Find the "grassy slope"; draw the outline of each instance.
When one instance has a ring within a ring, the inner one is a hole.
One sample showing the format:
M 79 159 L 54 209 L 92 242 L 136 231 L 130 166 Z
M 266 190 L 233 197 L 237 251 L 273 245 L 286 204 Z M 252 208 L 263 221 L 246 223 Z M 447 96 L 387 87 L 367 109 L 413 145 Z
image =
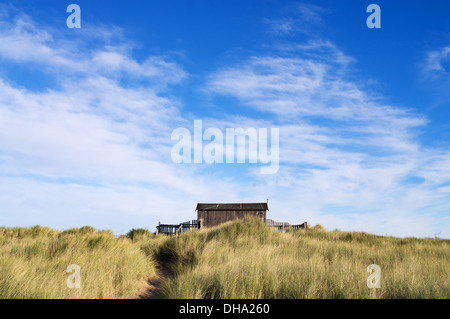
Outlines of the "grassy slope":
M 109 232 L 95 232 L 91 227 L 62 232 L 39 227 L 28 229 L 0 229 L 0 298 L 134 298 L 145 286 L 146 279 L 154 275 L 156 263 L 171 265 L 175 275 L 164 281 L 159 293 L 162 298 L 450 298 L 450 241 L 437 239 L 404 239 L 376 236 L 363 233 L 329 232 L 318 230 L 301 231 L 294 233 L 283 233 L 267 228 L 257 220 L 233 221 L 212 229 L 182 235 L 178 238 L 161 236 L 137 236 L 132 240 L 122 237 L 117 239 Z M 69 275 L 65 270 L 69 264 L 78 264 L 81 268 L 81 289 L 67 289 L 66 280 Z M 367 266 L 374 263 L 381 267 L 381 289 L 369 289 L 366 284 L 368 275 Z
M 328 232 L 319 230 L 301 231 L 294 233 L 283 233 L 267 228 L 256 220 L 230 222 L 214 229 L 184 235 L 177 238 L 168 238 L 158 246 L 157 255 L 159 259 L 171 260 L 176 275 L 163 283 L 161 296 L 167 298 L 450 298 L 450 241 L 437 239 L 404 239 L 376 236 L 364 233 Z M 368 273 L 366 268 L 371 264 L 378 264 L 381 268 L 381 289 L 368 289 L 367 284 Z

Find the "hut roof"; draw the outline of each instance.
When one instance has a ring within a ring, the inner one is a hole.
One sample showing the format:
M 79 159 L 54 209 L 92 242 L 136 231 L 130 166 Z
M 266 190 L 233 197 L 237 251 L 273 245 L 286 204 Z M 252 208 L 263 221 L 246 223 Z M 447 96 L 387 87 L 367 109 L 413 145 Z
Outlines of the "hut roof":
M 195 211 L 237 211 L 258 210 L 265 210 L 265 211 L 269 210 L 267 203 L 198 203 Z

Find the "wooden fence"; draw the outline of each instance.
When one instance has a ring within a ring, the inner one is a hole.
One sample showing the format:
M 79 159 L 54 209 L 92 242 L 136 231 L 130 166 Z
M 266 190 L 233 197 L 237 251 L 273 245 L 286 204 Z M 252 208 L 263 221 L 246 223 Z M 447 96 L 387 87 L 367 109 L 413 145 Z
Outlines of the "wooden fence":
M 198 224 L 197 220 L 191 220 L 193 221 L 189 221 L 178 224 L 162 224 L 158 223 L 158 225 L 156 228 L 156 234 L 176 235 L 177 236 L 183 233 L 193 231 L 198 229 Z
M 306 221 L 304 223 L 295 225 L 292 225 L 287 222 L 277 222 L 271 219 L 266 219 L 266 225 L 271 228 L 274 228 L 280 231 L 286 231 L 290 230 L 295 231 L 301 229 L 308 229 L 308 225 Z

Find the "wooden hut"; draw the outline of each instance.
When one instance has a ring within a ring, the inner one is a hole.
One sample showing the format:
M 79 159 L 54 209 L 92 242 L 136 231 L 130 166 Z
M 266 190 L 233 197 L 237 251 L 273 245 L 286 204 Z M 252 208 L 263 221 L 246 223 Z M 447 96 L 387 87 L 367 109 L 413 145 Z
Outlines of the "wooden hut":
M 268 210 L 268 203 L 198 203 L 196 208 L 197 214 L 197 220 L 199 224 L 199 228 L 206 227 L 212 227 L 223 223 L 229 221 L 237 219 L 242 219 L 246 216 L 255 216 L 260 218 L 265 224 L 266 220 L 266 213 Z

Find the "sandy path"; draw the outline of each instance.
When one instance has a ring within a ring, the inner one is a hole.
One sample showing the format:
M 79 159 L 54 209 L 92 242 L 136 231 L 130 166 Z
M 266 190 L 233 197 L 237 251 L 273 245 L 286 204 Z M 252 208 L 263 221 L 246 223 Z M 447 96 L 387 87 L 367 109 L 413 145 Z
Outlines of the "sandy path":
M 145 291 L 141 294 L 139 298 L 144 299 L 159 299 L 158 293 L 160 289 L 162 283 L 165 279 L 173 274 L 173 273 L 170 268 L 170 264 L 168 263 L 163 263 L 157 271 L 155 276 L 151 279 L 148 282 L 148 286 L 147 286 Z

